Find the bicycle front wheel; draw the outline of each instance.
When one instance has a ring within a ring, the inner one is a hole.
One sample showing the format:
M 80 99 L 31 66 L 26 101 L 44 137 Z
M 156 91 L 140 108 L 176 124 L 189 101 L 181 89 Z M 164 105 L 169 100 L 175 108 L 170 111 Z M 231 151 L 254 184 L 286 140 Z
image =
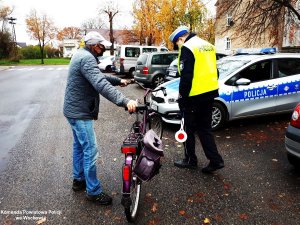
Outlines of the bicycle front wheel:
M 148 130 L 152 129 L 157 135 L 161 140 L 163 133 L 163 122 L 162 118 L 159 114 L 155 113 L 149 115 L 149 119 L 147 123 L 147 130 Z
M 125 207 L 125 214 L 128 222 L 133 222 L 136 220 L 138 209 L 139 202 L 140 198 L 141 188 L 141 182 L 137 176 L 135 175 L 133 175 L 131 185 L 131 195 L 130 193 L 131 202 L 132 202 L 130 206 L 129 207 Z

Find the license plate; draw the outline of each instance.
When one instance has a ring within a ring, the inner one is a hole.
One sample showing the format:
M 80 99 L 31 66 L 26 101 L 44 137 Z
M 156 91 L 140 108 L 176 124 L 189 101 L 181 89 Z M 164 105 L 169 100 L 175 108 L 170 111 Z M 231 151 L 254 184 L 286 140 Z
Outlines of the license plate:
M 169 76 L 175 77 L 176 75 L 176 71 L 171 71 L 169 74 Z
M 136 73 L 140 73 L 140 70 L 136 70 Z

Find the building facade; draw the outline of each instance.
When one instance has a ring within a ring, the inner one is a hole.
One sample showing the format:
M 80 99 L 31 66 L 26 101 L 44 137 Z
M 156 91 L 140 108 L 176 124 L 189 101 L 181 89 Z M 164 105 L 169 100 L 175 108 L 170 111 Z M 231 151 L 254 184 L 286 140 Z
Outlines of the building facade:
M 285 21 L 280 21 L 280 28 L 275 33 L 272 29 L 267 29 L 259 35 L 259 38 L 255 42 L 251 41 L 254 37 L 246 37 L 238 34 L 239 27 L 241 22 L 239 20 L 244 19 L 240 16 L 235 13 L 242 13 L 236 11 L 229 8 L 224 10 L 223 0 L 218 0 L 216 3 L 216 12 L 215 35 L 215 44 L 217 51 L 223 53 L 228 54 L 232 54 L 236 53 L 237 49 L 242 48 L 263 48 L 274 47 L 281 51 L 300 51 L 300 21 L 294 17 L 293 19 L 287 14 L 281 18 L 285 18 Z M 246 10 L 247 5 L 253 0 L 243 0 L 240 6 L 240 11 Z M 295 9 L 300 13 L 300 0 L 298 0 L 295 5 Z
M 291 15 L 286 15 L 285 20 L 285 24 L 288 24 L 288 26 L 284 26 L 284 32 L 285 30 L 283 37 L 282 48 L 283 50 L 287 49 L 294 50 L 298 48 L 299 50 L 300 46 L 300 20 L 295 18 L 290 18 L 293 16 Z M 300 0 L 298 0 L 295 4 L 295 8 L 299 13 L 300 11 Z
M 63 57 L 71 58 L 74 53 L 76 52 L 80 45 L 80 40 L 78 39 L 64 39 L 62 43 Z

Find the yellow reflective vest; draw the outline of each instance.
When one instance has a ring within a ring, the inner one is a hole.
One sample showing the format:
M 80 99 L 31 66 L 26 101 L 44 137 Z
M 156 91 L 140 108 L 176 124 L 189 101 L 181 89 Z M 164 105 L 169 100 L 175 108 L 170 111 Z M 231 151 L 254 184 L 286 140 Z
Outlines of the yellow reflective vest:
M 208 42 L 196 36 L 194 36 L 182 45 L 189 49 L 193 53 L 195 60 L 194 68 L 193 73 L 193 78 L 191 88 L 189 95 L 190 97 L 198 95 L 218 89 L 218 76 L 216 62 L 216 51 L 214 46 Z M 179 51 L 178 70 L 181 76 L 180 63 L 181 47 Z

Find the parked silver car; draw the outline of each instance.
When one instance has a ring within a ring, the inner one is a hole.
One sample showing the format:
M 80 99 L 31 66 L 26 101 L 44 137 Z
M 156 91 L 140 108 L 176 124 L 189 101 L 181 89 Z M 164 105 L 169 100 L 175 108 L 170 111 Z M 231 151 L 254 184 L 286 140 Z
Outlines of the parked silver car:
M 155 87 L 163 83 L 164 81 L 165 76 L 167 72 L 167 69 L 172 61 L 176 58 L 178 57 L 178 52 L 155 52 L 151 53 L 145 53 L 139 56 L 136 66 L 134 74 L 134 79 L 140 83 L 151 85 Z
M 116 52 L 115 59 L 116 57 L 115 64 L 115 70 L 117 74 L 120 74 L 129 73 L 130 76 L 134 76 L 133 75 L 138 57 L 143 53 L 158 52 L 164 52 L 169 50 L 166 47 L 162 46 L 151 46 L 131 45 L 121 45 L 116 47 Z
M 219 60 L 217 64 L 219 72 L 219 97 L 215 99 L 213 110 L 213 118 L 212 127 L 214 130 L 220 128 L 226 121 L 243 118 L 278 113 L 291 112 L 299 101 L 300 97 L 300 54 L 276 53 L 277 54 L 259 55 L 241 55 L 225 57 Z M 177 102 L 179 82 L 179 78 L 162 84 L 166 89 L 168 95 L 164 96 L 160 91 L 152 95 L 151 106 L 159 111 L 163 116 L 164 121 L 170 123 L 180 123 L 180 114 Z
M 290 123 L 287 129 L 285 137 L 285 145 L 287 152 L 287 156 L 289 161 L 295 168 L 300 169 L 300 102 L 295 108 L 291 118 Z

